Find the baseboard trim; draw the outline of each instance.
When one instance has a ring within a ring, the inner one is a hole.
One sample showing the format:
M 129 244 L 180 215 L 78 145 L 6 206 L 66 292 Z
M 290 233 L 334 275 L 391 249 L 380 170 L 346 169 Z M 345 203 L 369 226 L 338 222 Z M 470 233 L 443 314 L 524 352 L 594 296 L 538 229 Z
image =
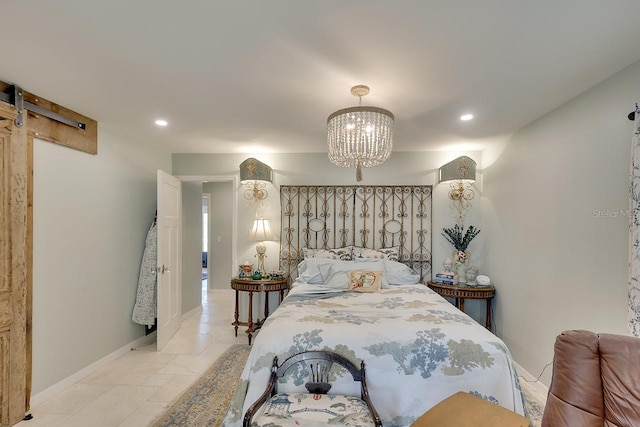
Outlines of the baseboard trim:
M 155 331 L 148 335 L 139 338 L 91 364 L 57 383 L 38 393 L 31 396 L 31 407 L 34 407 L 81 380 L 123 355 L 136 348 L 147 345 L 157 337 Z
M 548 388 L 541 382 L 536 380 L 536 377 L 531 374 L 518 364 L 514 360 L 514 364 L 519 375 L 528 381 L 527 384 L 531 387 L 538 393 L 542 396 L 546 396 L 548 392 Z
M 186 313 L 183 313 L 181 320 L 184 321 L 190 317 L 202 311 L 203 309 L 202 305 L 198 306 Z

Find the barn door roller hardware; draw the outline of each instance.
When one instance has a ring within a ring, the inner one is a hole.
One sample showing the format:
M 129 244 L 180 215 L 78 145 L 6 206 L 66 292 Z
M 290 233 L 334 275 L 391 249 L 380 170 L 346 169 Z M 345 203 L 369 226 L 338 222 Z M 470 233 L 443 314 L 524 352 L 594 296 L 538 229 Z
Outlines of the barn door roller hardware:
M 13 85 L 9 85 L 4 93 L 0 93 L 0 100 L 8 103 L 14 106 L 18 112 L 15 122 L 16 126 L 21 127 L 23 126 L 23 115 L 25 109 L 53 120 L 79 129 L 86 130 L 86 124 L 78 122 L 74 120 L 24 100 L 23 90 L 19 86 Z

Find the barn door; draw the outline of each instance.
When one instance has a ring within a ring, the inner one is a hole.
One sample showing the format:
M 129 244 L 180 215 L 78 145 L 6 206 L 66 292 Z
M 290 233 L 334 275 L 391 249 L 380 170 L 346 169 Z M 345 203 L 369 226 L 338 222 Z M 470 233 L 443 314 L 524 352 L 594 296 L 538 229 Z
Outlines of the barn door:
M 28 197 L 28 158 L 26 125 L 19 128 L 14 125 L 17 110 L 0 101 L 0 427 L 12 426 L 22 420 L 27 409 L 27 375 L 30 375 L 28 364 L 27 322 L 28 318 L 27 306 L 30 290 L 27 285 L 28 259 L 27 219 Z

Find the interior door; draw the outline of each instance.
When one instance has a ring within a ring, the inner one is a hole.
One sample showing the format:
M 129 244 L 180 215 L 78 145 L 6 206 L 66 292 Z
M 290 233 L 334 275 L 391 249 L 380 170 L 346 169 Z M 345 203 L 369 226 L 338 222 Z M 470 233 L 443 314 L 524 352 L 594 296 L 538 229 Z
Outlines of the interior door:
M 157 331 L 157 350 L 162 349 L 179 328 L 181 321 L 181 298 L 182 294 L 181 277 L 181 211 L 182 207 L 181 196 L 181 182 L 176 178 L 162 170 L 158 170 L 157 179 L 157 224 L 158 228 L 157 303 L 158 324 Z
M 14 125 L 15 109 L 0 101 L 0 427 L 10 426 L 22 420 L 25 415 L 28 398 L 27 393 L 27 378 L 30 373 L 27 329 L 28 314 L 27 297 L 30 293 L 27 280 L 28 260 L 28 233 L 27 228 L 28 174 L 27 139 L 26 126 L 19 128 Z

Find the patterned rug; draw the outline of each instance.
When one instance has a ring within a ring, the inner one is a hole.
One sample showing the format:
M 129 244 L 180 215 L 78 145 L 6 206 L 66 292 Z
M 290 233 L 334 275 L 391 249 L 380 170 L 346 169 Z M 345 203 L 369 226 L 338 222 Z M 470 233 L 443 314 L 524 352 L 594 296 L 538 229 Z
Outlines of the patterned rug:
M 218 358 L 210 368 L 188 389 L 182 395 L 152 427 L 215 427 L 221 424 L 247 359 L 251 348 L 249 345 L 234 345 Z
M 523 393 L 525 414 L 531 421 L 531 427 L 540 427 L 545 404 L 534 390 L 532 386 L 522 379 L 520 383 Z

